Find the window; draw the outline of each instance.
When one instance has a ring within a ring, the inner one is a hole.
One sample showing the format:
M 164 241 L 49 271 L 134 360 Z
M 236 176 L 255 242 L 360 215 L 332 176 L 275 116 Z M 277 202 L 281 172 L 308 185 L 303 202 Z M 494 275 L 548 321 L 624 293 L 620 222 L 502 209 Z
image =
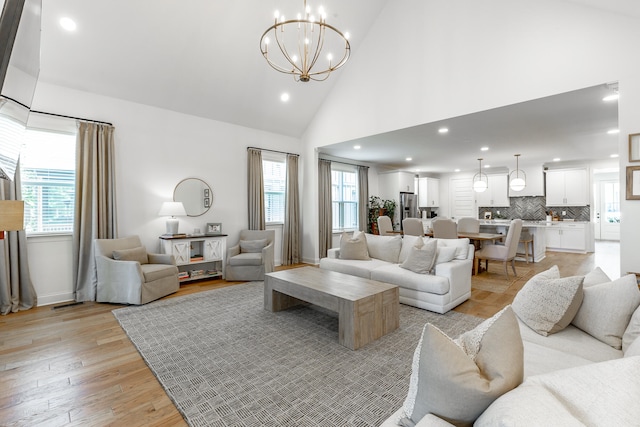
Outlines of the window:
M 280 224 L 284 223 L 285 210 L 286 170 L 286 158 L 278 156 L 266 156 L 263 152 L 263 171 L 264 187 L 265 209 L 265 223 L 270 224 L 278 223 Z
M 332 202 L 333 230 L 353 229 L 354 230 L 358 229 L 358 199 L 357 176 L 355 169 L 344 165 L 337 165 L 337 167 L 332 165 Z
M 42 130 L 27 129 L 21 155 L 22 197 L 25 203 L 25 229 L 28 234 L 67 233 L 73 232 L 74 216 L 75 182 L 75 154 L 76 136 L 73 134 Z

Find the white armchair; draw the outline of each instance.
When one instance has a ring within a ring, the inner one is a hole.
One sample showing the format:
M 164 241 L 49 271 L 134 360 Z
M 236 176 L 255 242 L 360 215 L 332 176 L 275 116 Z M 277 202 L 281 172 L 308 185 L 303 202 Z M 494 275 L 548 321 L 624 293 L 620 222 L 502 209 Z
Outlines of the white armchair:
M 144 304 L 175 292 L 179 289 L 178 270 L 173 255 L 147 253 L 138 236 L 115 239 L 96 239 L 94 243 L 97 282 L 96 301 L 101 302 L 128 304 Z
M 240 233 L 240 240 L 238 244 L 229 248 L 227 252 L 225 275 L 226 281 L 241 281 L 264 280 L 265 273 L 269 273 L 274 271 L 274 252 L 275 230 L 242 230 Z

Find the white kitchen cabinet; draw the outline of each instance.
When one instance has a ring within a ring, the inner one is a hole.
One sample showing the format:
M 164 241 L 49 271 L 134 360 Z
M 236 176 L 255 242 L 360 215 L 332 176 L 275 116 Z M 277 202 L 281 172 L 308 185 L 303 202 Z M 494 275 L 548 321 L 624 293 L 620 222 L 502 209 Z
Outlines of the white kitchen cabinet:
M 543 166 L 539 165 L 540 166 L 528 167 L 521 166 L 520 169 L 525 172 L 526 182 L 526 187 L 521 191 L 514 191 L 509 188 L 509 197 L 543 196 L 545 195 Z
M 585 206 L 589 204 L 588 175 L 586 169 L 570 169 L 566 170 L 550 170 L 546 171 L 546 205 L 555 207 L 560 206 Z
M 392 199 L 399 203 L 399 192 L 408 192 L 415 193 L 415 174 L 401 171 L 399 172 L 386 172 L 378 174 L 378 181 L 379 189 L 378 196 L 384 199 Z
M 504 174 L 505 175 L 488 175 L 488 187 L 486 191 L 480 193 L 476 193 L 477 207 L 509 207 L 510 205 L 508 190 L 508 175 Z
M 587 246 L 588 230 L 585 224 L 580 224 L 562 223 L 558 222 L 551 225 L 546 229 L 546 245 L 549 250 L 571 251 L 580 252 L 587 252 Z
M 425 207 L 438 207 L 440 203 L 439 202 L 439 186 L 440 180 L 435 178 L 423 177 L 418 179 L 418 206 L 422 208 Z

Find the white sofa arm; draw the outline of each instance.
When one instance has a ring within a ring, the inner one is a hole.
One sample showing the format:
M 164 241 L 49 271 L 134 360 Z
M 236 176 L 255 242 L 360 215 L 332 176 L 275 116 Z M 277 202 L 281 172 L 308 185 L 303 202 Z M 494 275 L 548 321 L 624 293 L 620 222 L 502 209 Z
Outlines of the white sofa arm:
M 330 258 L 339 259 L 340 257 L 340 249 L 338 248 L 332 248 L 327 250 L 327 257 Z
M 463 260 L 456 260 L 436 265 L 435 271 L 435 275 L 449 278 L 450 290 L 449 294 L 451 302 L 455 300 L 471 291 L 471 279 L 473 264 L 473 259 L 467 259 Z

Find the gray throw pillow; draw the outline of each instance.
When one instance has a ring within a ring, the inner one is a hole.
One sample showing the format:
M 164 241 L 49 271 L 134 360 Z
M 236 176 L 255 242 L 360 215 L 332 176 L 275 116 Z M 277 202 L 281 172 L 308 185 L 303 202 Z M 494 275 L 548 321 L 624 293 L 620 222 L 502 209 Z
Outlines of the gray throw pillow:
M 403 406 L 404 417 L 400 421 L 401 426 L 412 426 L 418 423 L 425 415 L 430 413 L 455 425 L 472 425 L 475 419 L 498 397 L 518 386 L 523 381 L 523 346 L 516 317 L 509 305 L 505 309 L 454 341 L 433 325 L 426 324 L 414 355 L 408 395 Z
M 435 263 L 437 247 L 437 242 L 432 239 L 428 239 L 425 244 L 420 237 L 411 249 L 411 251 L 406 260 L 399 266 L 401 267 L 420 274 L 426 274 L 431 271 Z
M 512 307 L 516 315 L 528 326 L 540 335 L 547 336 L 566 328 L 572 321 L 579 309 L 583 299 L 583 285 L 584 276 L 575 276 L 563 278 L 551 278 L 544 274 L 540 274 L 531 278 L 515 296 Z
M 367 241 L 363 232 L 354 232 L 351 237 L 345 232 L 343 231 L 340 242 L 340 259 L 357 260 L 370 260 L 370 258 L 367 247 Z
M 257 240 L 240 240 L 240 249 L 241 253 L 259 253 L 263 251 L 261 250 L 267 246 L 267 239 L 259 239 Z
M 114 260 L 129 261 L 136 261 L 142 264 L 148 264 L 148 257 L 147 253 L 146 248 L 142 247 L 137 247 L 135 248 L 118 250 L 114 250 L 112 254 Z

